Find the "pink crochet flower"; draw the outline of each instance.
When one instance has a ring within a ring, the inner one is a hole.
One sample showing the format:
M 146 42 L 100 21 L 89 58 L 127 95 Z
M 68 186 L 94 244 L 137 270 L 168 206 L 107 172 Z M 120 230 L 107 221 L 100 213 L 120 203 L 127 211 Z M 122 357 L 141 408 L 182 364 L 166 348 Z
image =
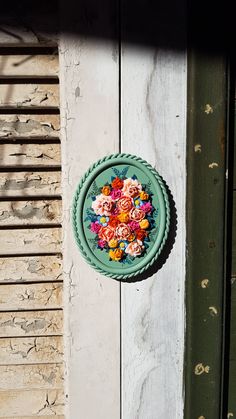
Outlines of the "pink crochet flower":
M 106 245 L 107 244 L 105 240 L 100 239 L 99 241 L 98 239 L 98 245 L 100 248 L 104 248 Z
M 92 208 L 94 211 L 96 215 L 104 216 L 108 216 L 111 215 L 112 207 L 113 209 L 114 202 L 111 197 L 112 196 L 106 196 L 102 194 L 99 195 L 95 197 L 97 198 L 92 202 Z
M 119 240 L 127 240 L 131 233 L 130 229 L 128 225 L 124 223 L 120 223 L 117 227 L 116 230 L 116 235 Z
M 134 231 L 140 228 L 139 223 L 135 221 L 132 221 L 128 223 L 128 225 L 132 231 Z
M 153 208 L 150 202 L 147 202 L 140 206 L 140 210 L 141 208 L 145 213 L 149 213 L 151 212 Z
M 121 197 L 122 193 L 120 189 L 113 189 L 111 193 L 111 197 L 113 200 L 117 200 Z
M 141 255 L 144 249 L 144 247 L 141 241 L 137 240 L 139 241 L 134 241 L 129 244 L 128 245 L 125 250 L 125 254 L 126 253 L 130 255 L 135 257 Z
M 90 230 L 94 233 L 97 234 L 99 231 L 101 227 L 101 224 L 97 221 L 93 222 L 92 222 L 90 226 Z
M 142 186 L 141 185 L 136 179 L 128 178 L 129 179 L 125 179 L 124 182 L 123 186 L 122 191 L 124 195 L 129 196 L 133 198 L 139 195 L 140 191 L 142 190 Z

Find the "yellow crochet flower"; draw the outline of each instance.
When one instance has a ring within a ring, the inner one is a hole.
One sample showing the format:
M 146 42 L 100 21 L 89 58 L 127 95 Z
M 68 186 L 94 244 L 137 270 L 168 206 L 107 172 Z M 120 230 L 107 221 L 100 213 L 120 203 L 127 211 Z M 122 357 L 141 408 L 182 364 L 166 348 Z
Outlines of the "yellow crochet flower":
M 112 260 L 117 261 L 121 260 L 121 257 L 122 259 L 124 253 L 123 250 L 120 249 L 120 248 L 116 248 L 118 249 L 112 250 L 109 251 L 109 255 Z
M 117 216 L 117 217 L 119 221 L 123 223 L 127 223 L 128 222 L 130 218 L 129 219 L 129 214 L 127 213 L 122 213 Z
M 149 196 L 145 191 L 141 191 L 140 194 L 140 199 L 143 200 L 148 200 L 149 198 Z
M 143 229 L 147 229 L 149 226 L 149 221 L 146 219 L 144 219 L 140 221 L 139 224 L 140 228 Z
M 108 185 L 104 185 L 106 186 L 103 186 L 102 190 L 102 194 L 106 196 L 110 195 L 111 190 L 109 186 Z
M 109 247 L 112 248 L 116 248 L 118 245 L 118 240 L 116 239 L 111 239 L 108 243 Z

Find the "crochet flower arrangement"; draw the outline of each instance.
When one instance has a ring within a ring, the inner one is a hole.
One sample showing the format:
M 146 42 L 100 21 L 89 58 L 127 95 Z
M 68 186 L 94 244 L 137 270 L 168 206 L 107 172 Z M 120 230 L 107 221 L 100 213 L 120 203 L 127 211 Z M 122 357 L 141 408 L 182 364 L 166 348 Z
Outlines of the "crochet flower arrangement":
M 135 176 L 129 177 L 121 176 L 111 177 L 111 182 L 104 185 L 100 188 L 96 186 L 95 190 L 97 194 L 90 194 L 92 201 L 91 209 L 87 213 L 87 217 L 90 221 L 89 228 L 91 232 L 95 234 L 94 242 L 97 248 L 107 252 L 109 259 L 116 262 L 129 263 L 135 258 L 141 256 L 147 249 L 150 241 L 149 236 L 155 225 L 154 214 L 158 214 L 152 204 L 152 194 L 145 185 L 142 185 Z

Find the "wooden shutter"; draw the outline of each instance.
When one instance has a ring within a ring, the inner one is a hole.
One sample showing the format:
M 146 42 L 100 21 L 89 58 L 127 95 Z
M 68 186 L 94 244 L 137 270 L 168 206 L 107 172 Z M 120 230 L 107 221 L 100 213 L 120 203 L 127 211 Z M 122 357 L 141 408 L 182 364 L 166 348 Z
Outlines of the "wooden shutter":
M 30 418 L 36 416 L 61 419 L 63 412 L 63 345 L 62 340 L 63 326 L 62 295 L 63 291 L 61 245 L 61 150 L 60 141 L 58 55 L 56 47 L 28 46 L 0 47 L 0 377 L 0 418 Z

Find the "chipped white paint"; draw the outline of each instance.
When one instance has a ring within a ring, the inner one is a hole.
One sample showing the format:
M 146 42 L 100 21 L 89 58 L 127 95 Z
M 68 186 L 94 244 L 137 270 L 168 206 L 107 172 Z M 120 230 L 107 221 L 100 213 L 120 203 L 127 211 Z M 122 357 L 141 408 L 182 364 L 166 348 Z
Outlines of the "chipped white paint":
M 60 166 L 60 144 L 0 144 L 0 168 L 11 167 L 27 167 L 44 167 L 42 166 L 56 167 Z
M 0 392 L 0 416 L 2 417 L 6 416 L 9 417 L 10 415 L 16 418 L 20 415 L 30 415 L 37 416 L 50 415 L 63 414 L 64 410 L 64 398 L 63 391 L 59 389 L 57 390 L 43 390 L 31 389 L 29 390 L 23 390 L 3 391 Z
M 56 310 L 48 311 L 43 311 L 9 312 L 1 313 L 0 319 L 0 337 L 5 337 L 28 336 L 41 336 L 62 335 L 63 327 L 63 315 L 62 310 Z
M 30 254 L 35 253 L 37 254 L 55 252 L 61 252 L 61 228 L 38 228 L 37 230 L 31 229 L 25 229 L 23 232 L 22 229 L 0 230 L 0 243 L 1 241 L 0 255 L 25 254 Z
M 62 154 L 64 218 L 64 237 L 63 246 L 65 293 L 65 311 L 66 321 L 65 336 L 67 344 L 66 349 L 67 377 L 66 390 L 69 394 L 66 415 L 67 419 L 81 418 L 92 419 L 120 419 L 120 326 L 119 283 L 97 274 L 83 259 L 75 243 L 71 227 L 71 206 L 76 187 L 82 175 L 88 168 L 90 164 L 107 154 L 119 151 L 119 103 L 118 96 L 119 86 L 118 82 L 119 78 L 116 46 L 111 42 L 90 41 L 83 38 L 72 39 L 63 35 L 60 43 L 61 99 Z M 106 27 L 112 27 L 115 10 L 112 10 L 112 3 L 107 3 L 102 12 L 102 18 Z M 94 13 L 100 15 L 99 4 L 94 4 Z M 69 12 L 66 5 L 65 13 Z
M 177 233 L 174 245 L 165 264 L 156 274 L 141 282 L 121 284 L 122 334 L 122 419 L 160 419 L 164 418 L 183 419 L 183 368 L 184 346 L 184 300 L 185 262 L 185 193 L 186 171 L 185 163 L 186 157 L 186 54 L 148 49 L 142 49 L 123 46 L 121 68 L 121 77 L 122 95 L 121 99 L 122 113 L 122 152 L 130 152 L 143 158 L 155 167 L 167 183 L 174 198 L 178 218 Z
M 212 168 L 218 167 L 218 163 L 214 162 L 210 164 L 209 163 L 209 168 L 214 169 Z
M 206 104 L 205 107 L 204 112 L 208 115 L 213 113 L 213 108 L 210 104 Z
M 50 256 L 39 256 L 15 257 L 0 258 L 0 284 L 10 282 L 27 282 L 32 281 L 36 282 L 62 280 L 62 259 L 60 255 L 54 255 Z
M 210 367 L 209 366 L 205 366 L 201 363 L 200 363 L 196 365 L 194 371 L 195 375 L 203 375 L 201 374 L 206 373 L 208 374 L 210 370 Z
M 63 388 L 63 364 L 50 364 L 30 365 L 14 365 L 0 366 L 0 374 L 1 378 L 0 383 L 0 400 L 1 398 L 1 390 L 7 390 L 10 392 L 17 389 L 52 389 Z
M 0 311 L 11 310 L 13 311 L 20 310 L 51 309 L 60 308 L 62 307 L 62 283 L 49 283 L 33 284 L 23 284 L 1 285 L 0 302 Z
M 209 284 L 209 279 L 203 279 L 201 282 L 201 287 L 204 288 L 208 288 Z
M 0 365 L 20 365 L 50 363 L 61 363 L 63 360 L 63 338 L 60 336 L 46 336 L 42 337 L 38 336 L 39 337 L 30 337 L 2 338 L 0 340 Z
M 218 311 L 216 307 L 212 306 L 209 307 L 210 313 L 213 317 L 217 315 L 218 313 Z
M 54 200 L 24 201 L 2 201 L 0 204 L 0 226 L 12 226 L 40 224 L 59 224 L 61 221 L 61 200 Z M 1 265 L 1 259 L 0 261 L 0 267 Z
M 34 55 L 36 54 L 28 55 L 0 55 L 0 76 L 18 76 L 35 76 L 33 77 L 42 76 L 53 76 L 57 75 L 59 70 L 58 61 L 58 55 L 54 54 L 46 55 Z
M 52 106 L 59 106 L 59 89 L 58 85 L 48 84 L 0 84 L 0 107 L 9 106 L 26 107 L 41 106 L 39 107 Z
M 49 197 L 57 196 L 61 194 L 61 173 L 57 171 L 53 172 L 39 171 L 41 172 L 33 172 L 29 171 L 27 172 L 0 172 L 0 197 L 16 197 L 39 196 L 51 196 Z
M 59 115 L 49 115 L 45 114 L 41 115 L 13 114 L 0 114 L 0 142 L 9 139 L 15 138 L 19 139 L 21 138 L 28 139 L 29 143 L 32 138 L 37 138 L 39 141 L 44 139 L 53 137 L 54 138 L 59 136 L 60 125 L 59 122 Z
M 202 149 L 202 148 L 201 144 L 196 144 L 194 147 L 194 151 L 197 153 L 201 153 Z

